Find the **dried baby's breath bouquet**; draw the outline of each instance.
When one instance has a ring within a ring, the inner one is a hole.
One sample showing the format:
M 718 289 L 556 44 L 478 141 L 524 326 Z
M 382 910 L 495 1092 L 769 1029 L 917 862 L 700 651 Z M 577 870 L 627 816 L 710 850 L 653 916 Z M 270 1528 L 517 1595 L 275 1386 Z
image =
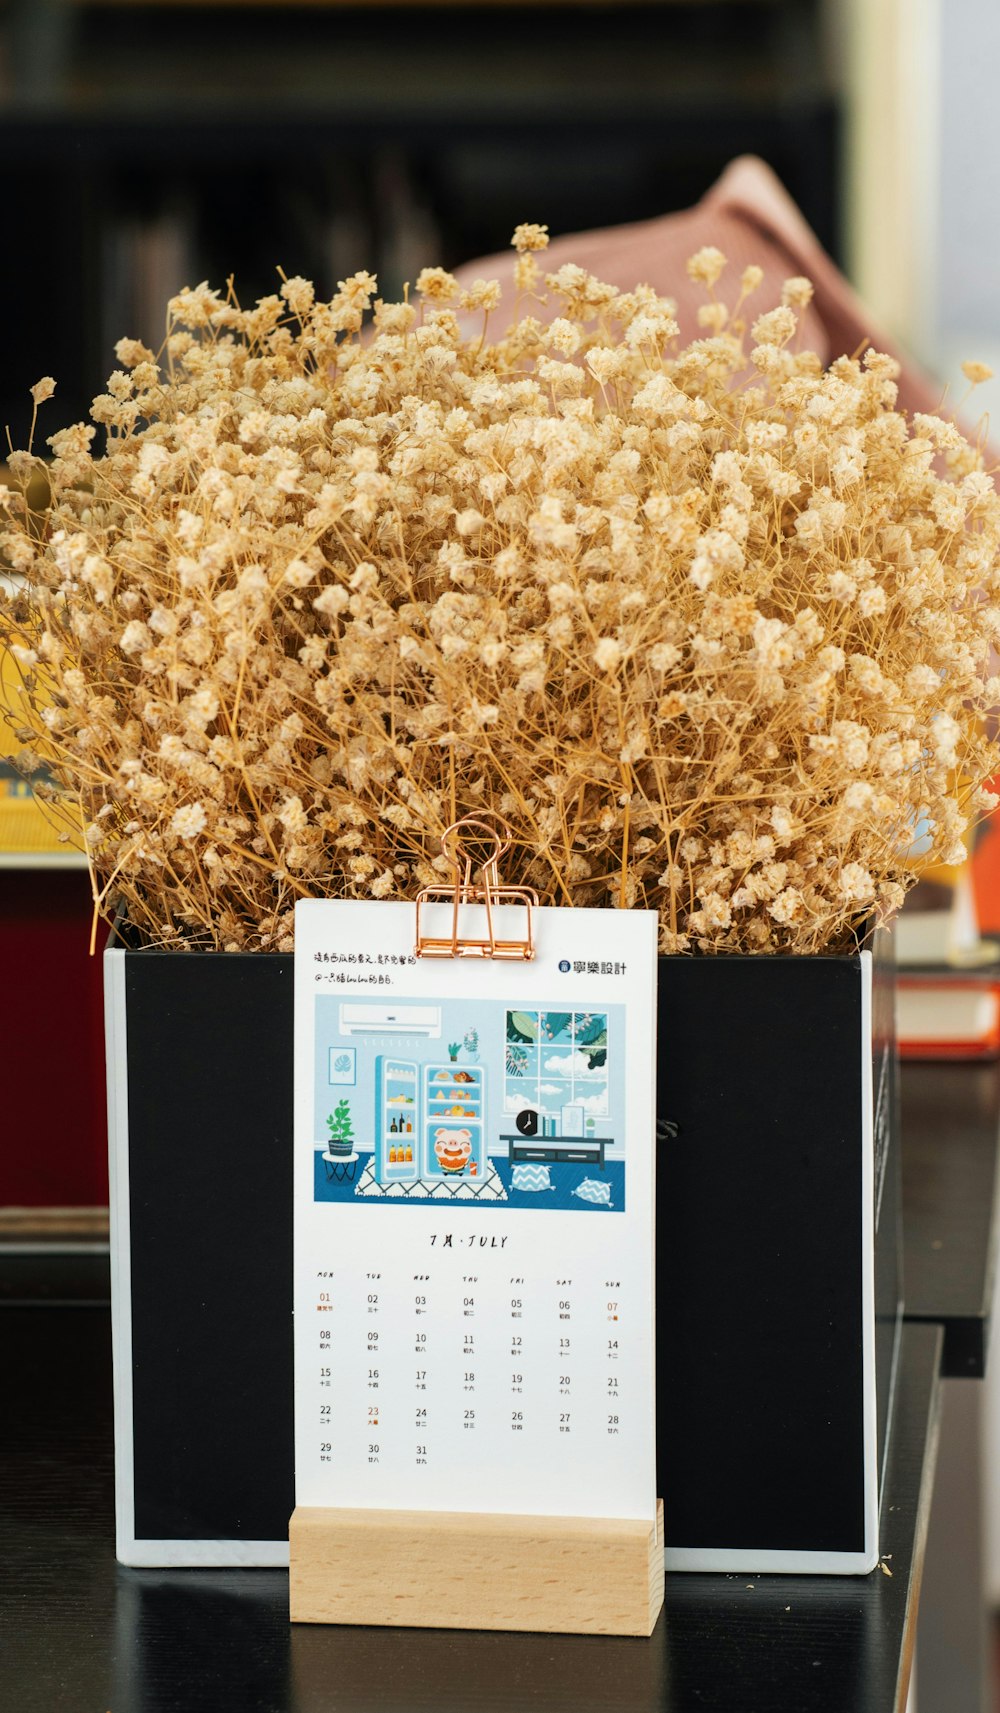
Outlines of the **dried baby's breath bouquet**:
M 374 277 L 356 274 L 326 303 L 299 277 L 249 309 L 203 286 L 174 298 L 161 354 L 127 338 L 92 420 L 52 436 L 48 504 L 33 511 L 27 488 L 41 461 L 17 453 L 2 548 L 15 574 L 0 607 L 0 629 L 22 673 L 22 765 L 51 770 L 54 803 L 85 841 L 101 911 L 121 901 L 146 942 L 176 948 L 289 949 L 296 897 L 404 898 L 446 872 L 439 835 L 466 811 L 498 810 L 515 834 L 504 875 L 558 904 L 656 908 L 663 951 L 828 951 L 848 946 L 860 920 L 894 910 L 914 872 L 907 853 L 919 825 L 931 860 L 958 861 L 967 824 L 996 801 L 980 788 L 997 763 L 982 717 L 1000 698 L 987 662 L 1000 631 L 1000 502 L 980 452 L 944 417 L 897 413 L 894 361 L 873 351 L 823 367 L 798 345 L 796 311 L 810 299 L 808 281 L 788 280 L 780 306 L 749 314 L 761 270 L 747 268 L 728 306 L 715 294 L 725 258 L 706 248 L 688 266 L 706 290 L 699 338 L 683 346 L 671 303 L 644 286 L 625 294 L 570 265 L 543 276 L 544 227 L 517 231 L 517 318 L 494 339 L 499 287 L 425 269 L 412 304 L 379 301 Z

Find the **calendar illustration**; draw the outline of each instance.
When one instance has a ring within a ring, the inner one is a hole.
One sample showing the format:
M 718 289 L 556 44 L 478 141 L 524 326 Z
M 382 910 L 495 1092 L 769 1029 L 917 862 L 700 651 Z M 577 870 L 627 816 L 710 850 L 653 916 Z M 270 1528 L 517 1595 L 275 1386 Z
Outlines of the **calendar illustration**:
M 298 1505 L 652 1519 L 655 1508 L 653 1283 L 655 916 L 648 912 L 538 909 L 536 953 L 529 962 L 415 958 L 413 905 L 310 900 L 296 906 L 295 1225 L 296 1487 Z
M 494 1208 L 503 1205 L 622 1212 L 625 1204 L 624 1080 L 627 1039 L 622 1004 L 575 1010 L 536 1007 L 526 1001 L 479 998 L 430 1004 L 348 1002 L 322 993 L 316 996 L 315 1193 L 317 1201 L 367 1200 L 426 1207 L 444 1201 Z M 345 1066 L 351 1067 L 350 1090 L 345 1085 Z

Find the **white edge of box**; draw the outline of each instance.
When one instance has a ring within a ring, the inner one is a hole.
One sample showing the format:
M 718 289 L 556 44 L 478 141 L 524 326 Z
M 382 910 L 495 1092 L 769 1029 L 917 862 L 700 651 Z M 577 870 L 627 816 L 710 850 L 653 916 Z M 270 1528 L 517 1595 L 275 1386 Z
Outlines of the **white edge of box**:
M 658 1004 L 659 975 L 658 946 L 659 922 L 654 913 L 650 925 L 653 947 L 650 994 L 649 1077 L 648 1093 L 651 1133 L 650 1142 L 650 1169 L 647 1181 L 650 1200 L 649 1253 L 648 1289 L 650 1296 L 650 1319 L 649 1330 L 652 1371 L 651 1399 L 653 1442 L 653 1492 L 654 1522 L 657 1516 L 660 1498 L 656 1473 L 657 1429 L 657 1370 L 656 1313 L 657 1299 L 656 1198 L 658 1163 L 657 1101 L 657 1081 L 659 1013 Z
M 873 958 L 870 950 L 860 953 L 861 974 L 862 1122 L 862 1341 L 864 1500 L 864 1551 L 854 1552 L 817 1552 L 788 1549 L 665 1548 L 665 1569 L 671 1571 L 864 1575 L 874 1570 L 879 1562 L 878 1524 L 879 1518 L 875 1344 L 874 1209 L 874 1101 L 872 1039 Z
M 288 1540 L 271 1541 L 152 1539 L 136 1539 L 134 1484 L 130 1225 L 128 1131 L 127 1023 L 124 949 L 112 947 L 104 952 L 104 981 L 109 1157 L 110 1250 L 114 1399 L 116 1557 L 121 1564 L 136 1568 L 191 1567 L 287 1567 L 289 1560 Z
M 104 986 L 109 1166 L 110 1252 L 114 1413 L 116 1557 L 125 1564 L 134 1563 L 134 1487 L 133 1483 L 131 1329 L 131 1273 L 130 1269 L 125 974 L 125 951 L 114 947 L 104 952 Z

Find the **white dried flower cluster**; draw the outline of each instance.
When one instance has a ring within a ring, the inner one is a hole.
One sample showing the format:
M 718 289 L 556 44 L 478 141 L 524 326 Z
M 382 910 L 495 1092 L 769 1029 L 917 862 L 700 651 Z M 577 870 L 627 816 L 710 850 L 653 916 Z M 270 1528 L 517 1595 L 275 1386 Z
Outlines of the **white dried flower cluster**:
M 981 715 L 999 699 L 987 662 L 1000 633 L 1000 502 L 979 453 L 947 419 L 897 413 L 894 362 L 874 352 L 829 367 L 796 347 L 797 309 L 810 301 L 808 281 L 787 281 L 781 304 L 745 322 L 742 306 L 761 276 L 748 267 L 730 306 L 715 296 L 726 260 L 706 248 L 688 266 L 708 293 L 707 335 L 683 346 L 671 304 L 644 286 L 623 294 L 571 264 L 543 277 L 544 227 L 525 225 L 516 233 L 518 291 L 546 296 L 559 315 L 543 324 L 527 310 L 498 338 L 488 336 L 499 288 L 424 269 L 416 303 L 382 303 L 371 275 L 355 275 L 326 303 L 299 277 L 249 309 L 203 285 L 174 298 L 162 354 L 126 339 L 92 420 L 51 437 L 50 504 L 42 517 L 14 495 L 0 545 L 21 586 L 0 598 L 0 628 L 24 682 L 26 762 L 52 766 L 90 856 L 101 910 L 121 901 L 150 944 L 231 949 L 288 948 L 297 896 L 406 897 L 441 874 L 440 833 L 464 812 L 492 808 L 514 831 L 507 876 L 558 904 L 656 907 L 665 950 L 842 950 L 861 919 L 896 908 L 913 873 L 905 860 L 915 824 L 928 833 L 928 859 L 958 860 L 966 827 L 992 801 L 978 787 L 996 766 Z M 28 452 L 11 460 L 22 495 L 41 462 Z

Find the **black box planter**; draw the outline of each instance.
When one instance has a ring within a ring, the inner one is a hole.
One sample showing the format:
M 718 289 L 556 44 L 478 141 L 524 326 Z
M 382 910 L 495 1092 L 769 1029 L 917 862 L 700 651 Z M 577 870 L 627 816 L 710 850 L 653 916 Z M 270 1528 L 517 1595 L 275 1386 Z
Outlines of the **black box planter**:
M 886 1445 L 902 1295 L 899 1231 L 898 1103 L 891 945 L 855 957 L 661 959 L 659 976 L 657 1108 L 661 1131 L 657 1192 L 657 1425 L 668 1569 L 863 1571 L 877 1562 L 878 1477 Z
M 136 1565 L 287 1564 L 287 1527 L 293 1504 L 292 1204 L 292 1093 L 293 959 L 282 955 L 177 954 L 124 950 L 114 938 L 105 954 L 105 1010 L 108 1074 L 113 1335 L 115 1386 L 117 1552 L 123 1562 Z
M 869 953 L 843 957 L 660 960 L 658 1078 L 658 1443 L 669 1569 L 864 1571 L 876 1563 L 878 1470 L 885 1451 L 901 1291 L 898 1270 L 898 1162 L 891 967 Z M 114 939 L 105 955 L 116 1396 L 117 1552 L 131 1565 L 284 1564 L 293 1501 L 292 1366 L 292 957 L 278 954 L 177 954 L 129 949 Z

